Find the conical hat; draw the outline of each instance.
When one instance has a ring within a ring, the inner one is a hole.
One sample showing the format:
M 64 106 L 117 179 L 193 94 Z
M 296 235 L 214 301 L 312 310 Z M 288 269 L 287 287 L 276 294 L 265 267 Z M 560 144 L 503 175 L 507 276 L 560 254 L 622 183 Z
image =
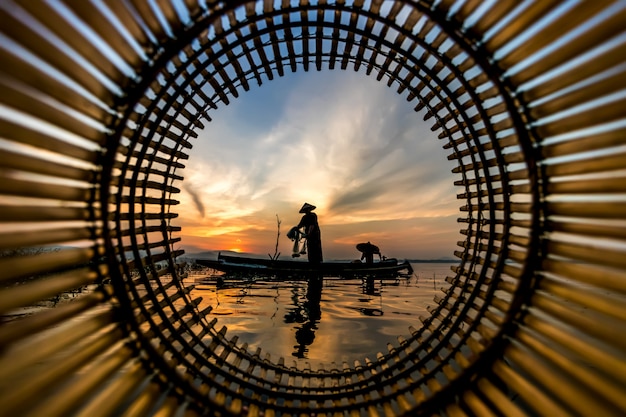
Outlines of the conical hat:
M 360 243 L 356 245 L 356 249 L 361 252 L 366 253 L 380 254 L 380 249 L 376 245 L 372 244 L 369 242 L 365 243 Z
M 317 207 L 315 206 L 305 202 L 302 207 L 299 211 L 299 213 L 305 213 L 305 212 L 314 210 Z

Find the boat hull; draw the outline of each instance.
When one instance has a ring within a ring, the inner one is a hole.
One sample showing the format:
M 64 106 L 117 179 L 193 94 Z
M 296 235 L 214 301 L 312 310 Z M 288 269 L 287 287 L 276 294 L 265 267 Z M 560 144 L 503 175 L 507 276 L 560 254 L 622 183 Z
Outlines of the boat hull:
M 408 261 L 399 262 L 395 259 L 389 259 L 369 264 L 358 262 L 325 262 L 318 264 L 311 264 L 305 261 L 276 260 L 257 258 L 249 258 L 233 256 L 225 256 L 220 254 L 217 260 L 207 260 L 197 259 L 196 263 L 216 270 L 228 273 L 244 273 L 262 275 L 288 276 L 293 275 L 315 275 L 344 277 L 379 276 L 397 276 L 401 274 L 413 274 L 413 269 Z

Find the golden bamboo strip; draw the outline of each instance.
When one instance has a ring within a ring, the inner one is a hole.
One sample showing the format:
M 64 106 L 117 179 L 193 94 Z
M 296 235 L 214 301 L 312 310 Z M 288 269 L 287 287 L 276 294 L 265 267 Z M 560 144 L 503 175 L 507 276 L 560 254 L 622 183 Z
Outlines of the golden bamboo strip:
M 511 399 L 509 394 L 507 392 L 509 387 L 500 385 L 496 386 L 492 382 L 485 378 L 481 378 L 476 382 L 477 388 L 482 394 L 497 410 L 499 415 L 506 415 L 509 417 L 522 417 L 526 415 Z
M 157 0 L 157 4 L 168 24 L 174 32 L 180 32 L 183 28 L 183 24 L 180 20 L 174 6 L 170 1 L 164 0 Z
M 3 94 L 0 98 L 6 105 L 12 108 L 23 112 L 27 114 L 35 114 L 40 119 L 62 128 L 80 137 L 93 142 L 99 143 L 104 141 L 105 134 L 96 128 L 83 123 L 65 110 L 63 107 L 58 104 L 51 103 L 45 100 L 45 96 L 38 95 L 32 96 L 11 79 L 0 75 L 0 86 L 3 90 Z
M 596 105 L 596 107 L 561 117 L 555 120 L 537 126 L 536 131 L 539 136 L 544 137 L 556 136 L 574 131 L 580 129 L 588 128 L 602 124 L 623 120 L 624 115 L 622 110 L 626 105 L 626 97 L 620 97 L 610 102 L 604 102 Z
M 536 85 L 522 92 L 522 96 L 528 103 L 559 91 L 603 72 L 607 69 L 618 65 L 623 64 L 623 57 L 626 52 L 626 43 L 622 42 L 615 44 L 609 44 L 605 45 L 601 48 L 597 48 L 590 54 L 588 54 L 588 58 L 573 66 L 563 68 L 556 77 L 552 77 L 545 82 Z M 545 70 L 542 64 L 538 63 L 538 71 L 531 67 L 527 67 L 522 71 L 512 76 L 510 79 L 518 84 L 526 80 L 531 80 Z M 580 54 L 580 50 L 576 49 L 576 44 L 584 40 L 579 38 L 576 42 L 572 42 L 565 46 L 565 48 L 574 48 L 571 52 L 574 54 Z M 557 64 L 560 64 L 564 61 L 558 61 Z
M 19 19 L 14 17 L 10 13 L 15 13 L 9 8 L 6 10 L 0 7 L 0 20 L 4 22 L 11 22 L 3 25 L 3 32 L 11 39 L 19 40 L 19 44 L 26 50 L 31 52 L 38 57 L 75 81 L 90 92 L 95 96 L 106 102 L 111 93 L 96 75 L 91 71 L 81 65 L 77 65 L 76 59 L 71 58 L 60 44 L 47 38 Z M 37 13 L 37 6 L 29 4 L 26 6 L 32 6 Z M 33 114 L 39 114 L 36 112 L 27 112 Z
M 78 416 L 90 417 L 96 415 L 103 416 L 114 416 L 119 414 L 118 410 L 124 402 L 134 399 L 130 396 L 134 391 L 147 376 L 147 369 L 137 358 L 130 366 L 126 366 L 124 370 L 118 375 L 116 379 L 108 384 L 95 395 L 87 405 L 87 406 L 79 410 L 76 414 Z
M 546 185 L 546 192 L 553 195 L 564 194 L 582 194 L 586 195 L 595 194 L 607 194 L 622 193 L 626 192 L 626 176 L 612 176 L 607 178 L 581 179 L 565 181 L 551 182 Z M 622 158 L 626 158 L 625 154 Z
M 559 322 L 538 315 L 536 311 L 531 311 L 524 318 L 523 323 L 534 332 L 540 333 L 546 340 L 550 340 L 552 345 L 556 344 L 560 345 L 560 349 L 568 351 L 573 355 L 580 358 L 584 358 L 585 363 L 590 367 L 608 376 L 622 385 L 626 384 L 626 363 L 623 352 L 617 351 L 611 347 L 607 346 L 603 341 L 593 340 L 587 337 L 581 337 L 580 329 L 575 330 Z
M 608 149 L 612 147 L 626 144 L 626 126 L 621 127 L 616 127 L 607 131 L 590 132 L 582 137 L 577 137 L 573 139 L 550 143 L 543 143 L 541 146 L 541 153 L 544 159 L 597 150 Z
M 120 3 L 114 0 L 105 0 L 106 6 L 115 16 L 123 26 L 124 30 L 128 32 L 132 39 L 138 43 L 143 49 L 145 51 L 149 52 L 153 50 L 154 46 L 144 30 L 129 9 L 127 3 Z
M 539 2 L 533 3 L 522 12 L 517 15 L 515 19 L 515 25 L 508 25 L 500 30 L 486 42 L 485 47 L 488 51 L 494 52 L 512 40 L 525 31 L 540 18 L 545 15 L 557 6 L 557 2 L 547 1 L 549 2 Z
M 13 345 L 4 351 L 0 363 L 0 381 L 13 381 L 19 379 L 19 374 L 44 362 L 68 349 L 86 339 L 99 333 L 111 330 L 115 318 L 114 309 L 106 308 L 89 317 L 77 324 L 66 325 L 51 332 L 46 338 L 46 342 L 42 344 L 39 336 L 31 337 Z
M 88 209 L 84 207 L 68 207 L 48 206 L 44 205 L 38 206 L 0 205 L 0 220 L 2 223 L 15 222 L 46 222 L 51 225 L 56 221 L 86 221 L 90 219 L 90 213 Z M 0 280 L 2 279 L 2 275 L 0 275 Z
M 3 161 L 3 166 L 7 168 L 67 179 L 86 182 L 90 181 L 94 176 L 94 172 L 90 169 L 75 167 L 71 166 L 66 163 L 60 161 L 46 160 L 40 157 L 35 157 L 26 155 L 19 153 L 6 150 L 0 150 L 0 157 Z
M 451 417 L 469 417 L 469 415 L 462 409 L 458 403 L 448 403 L 450 404 L 446 404 L 445 409 L 446 415 L 450 416 Z
M 566 43 L 559 45 L 559 48 L 544 56 L 539 60 L 512 77 L 515 84 L 519 85 L 553 69 L 565 62 L 574 60 L 586 51 L 590 51 L 605 43 L 616 35 L 623 32 L 624 28 L 623 23 L 626 18 L 626 10 L 622 6 L 621 10 L 614 10 L 609 16 L 605 16 L 596 26 L 588 30 L 582 35 Z M 560 74 L 547 83 L 551 84 L 553 80 L 557 84 L 549 89 L 553 91 L 566 84 L 574 84 L 574 80 L 578 80 L 587 75 L 587 70 L 582 70 L 577 74 L 580 67 L 593 66 L 596 70 L 592 73 L 598 73 L 612 66 L 612 62 L 624 62 L 619 60 L 620 51 L 612 51 L 610 55 L 617 54 L 619 56 L 610 58 L 600 57 L 587 58 L 578 68 L 568 69 L 568 73 Z M 559 16 L 568 20 L 556 22 L 548 27 L 558 36 L 567 31 L 568 21 L 574 21 L 578 20 L 581 24 L 585 24 L 592 20 L 592 14 L 597 12 L 596 7 L 608 8 L 608 2 L 600 1 L 593 4 L 586 2 L 579 3 L 578 7 L 582 9 L 578 11 L 579 15 Z M 587 8 L 593 9 L 587 12 Z
M 553 17 L 552 21 L 542 27 L 533 29 L 531 36 L 525 39 L 524 43 L 519 45 L 506 56 L 500 63 L 506 67 L 511 67 L 517 63 L 521 62 L 553 42 L 558 40 L 563 37 L 563 34 L 585 23 L 608 5 L 602 1 L 596 2 L 585 2 L 577 3 L 572 7 L 565 11 Z M 542 59 L 538 65 L 550 68 L 546 63 L 559 62 L 563 62 L 567 60 L 567 55 L 563 51 L 563 46 L 556 51 L 552 51 L 553 58 Z M 589 37 L 593 38 L 593 42 L 589 42 L 589 45 L 596 45 L 602 41 L 593 37 L 593 29 L 591 34 L 586 33 L 582 40 L 582 45 L 575 40 L 569 42 L 578 44 L 574 49 L 578 51 L 587 49 L 583 39 Z
M 167 42 L 168 36 L 163 27 L 160 23 L 154 12 L 150 6 L 146 3 L 141 1 L 135 0 L 130 0 L 132 5 L 139 13 L 138 17 L 140 17 L 142 21 L 157 39 L 158 43 L 162 43 Z
M 578 244 L 555 241 L 547 239 L 546 246 L 549 252 L 548 253 L 578 261 L 582 261 L 590 263 L 594 263 L 608 267 L 611 267 L 623 270 L 626 266 L 626 257 L 623 256 L 623 251 L 595 246 L 588 244 Z
M 24 415 L 26 410 L 44 402 L 33 403 L 32 398 L 36 396 L 43 399 L 47 397 L 56 386 L 68 380 L 75 372 L 83 367 L 96 357 L 102 354 L 118 341 L 121 335 L 120 330 L 99 335 L 98 339 L 88 343 L 84 340 L 80 345 L 75 345 L 73 352 L 61 361 L 56 361 L 28 378 L 28 383 L 17 384 L 9 390 L 4 391 L 0 396 L 0 404 L 4 412 L 10 415 Z M 57 415 L 53 409 L 46 411 L 52 415 Z M 53 397 L 58 400 L 60 394 L 56 393 Z M 127 361 L 131 355 L 127 355 L 122 361 Z M 114 367 L 119 369 L 120 362 Z
M 626 226 L 617 224 L 610 222 L 599 223 L 597 222 L 590 222 L 568 221 L 559 219 L 558 221 L 548 221 L 545 225 L 546 230 L 550 232 L 557 232 L 566 233 L 580 237 L 609 238 L 611 239 L 622 240 L 626 237 Z
M 0 294 L 0 315 L 5 314 L 14 309 L 32 304 L 38 301 L 50 298 L 58 294 L 86 286 L 94 283 L 99 276 L 96 272 L 90 269 L 84 268 L 78 270 L 57 274 L 38 280 L 11 287 L 3 290 Z
M 596 173 L 607 173 L 604 175 L 614 175 L 610 171 L 620 170 L 624 168 L 623 162 L 626 154 L 616 152 L 615 154 L 603 156 L 577 159 L 570 161 L 559 163 L 548 163 L 545 167 L 545 172 L 549 177 L 553 177 L 571 175 L 580 175 Z
M 540 291 L 536 291 L 531 298 L 531 305 L 544 312 L 557 320 L 560 320 L 582 331 L 585 336 L 590 337 L 597 338 L 617 348 L 626 350 L 626 341 L 621 336 L 626 329 L 626 323 L 622 320 L 606 317 L 599 317 L 589 312 L 583 312 L 575 310 L 566 301 L 550 297 L 546 294 Z M 599 321 L 601 318 L 605 321 Z
M 516 340 L 530 348 L 545 361 L 549 364 L 556 367 L 562 372 L 566 374 L 565 380 L 571 381 L 580 386 L 582 391 L 589 391 L 589 395 L 601 398 L 619 409 L 626 410 L 626 398 L 623 394 L 623 386 L 616 381 L 612 381 L 600 375 L 587 365 L 582 358 L 568 356 L 568 352 L 555 349 L 552 340 L 540 340 L 523 328 L 515 335 Z M 584 401 L 586 404 L 590 401 Z
M 603 264 L 595 265 L 582 264 L 578 263 L 574 264 L 566 260 L 544 259 L 541 265 L 542 270 L 550 273 L 583 283 L 592 285 L 598 288 L 602 288 L 622 294 L 626 294 L 626 271 L 619 269 L 608 269 Z
M 67 6 L 104 40 L 108 43 L 117 54 L 133 69 L 138 69 L 144 63 L 139 54 L 135 51 L 131 45 L 119 30 L 117 26 L 111 23 L 99 10 L 96 6 L 88 2 L 78 2 L 76 3 L 70 2 Z
M 546 205 L 546 216 L 555 215 L 577 217 L 582 218 L 605 219 L 624 219 L 626 216 L 626 203 L 618 201 L 605 202 L 587 201 L 579 202 L 548 202 Z
M 91 399 L 101 391 L 104 384 L 116 373 L 125 372 L 124 367 L 135 361 L 132 350 L 119 342 L 121 336 L 117 331 L 108 336 L 102 338 L 78 351 L 75 356 L 82 358 L 87 357 L 87 359 L 77 362 L 76 368 L 70 368 L 65 375 L 69 377 L 73 371 L 81 367 L 84 371 L 79 378 L 73 378 L 61 387 L 60 391 L 55 392 L 54 395 L 36 404 L 28 413 L 28 417 L 35 417 L 43 415 L 75 415 L 77 410 L 84 404 L 90 404 Z M 95 357 L 95 353 L 100 355 Z
M 525 403 L 529 405 L 536 414 L 548 417 L 548 416 L 567 415 L 571 414 L 568 410 L 563 408 L 563 405 L 548 394 L 547 390 L 542 389 L 536 385 L 524 375 L 513 369 L 505 362 L 500 359 L 495 361 L 492 367 L 494 374 L 500 378 L 513 391 L 519 394 Z
M 54 136 L 50 132 L 38 129 L 38 125 L 25 125 L 16 123 L 16 120 L 0 118 L 0 136 L 10 141 L 25 145 L 30 145 L 38 150 L 46 150 L 61 154 L 66 157 L 70 157 L 88 164 L 95 164 L 98 156 L 96 152 L 61 139 Z
M 521 345 L 516 343 L 508 345 L 505 355 L 508 360 L 525 373 L 541 377 L 532 379 L 537 389 L 542 389 L 550 396 L 566 406 L 569 412 L 577 411 L 584 415 L 618 415 L 618 410 L 614 404 L 610 404 L 591 391 L 585 388 L 584 384 L 569 378 L 550 363 L 546 363 L 544 359 L 527 350 Z
M 461 400 L 465 405 L 473 413 L 470 415 L 474 415 L 484 417 L 495 417 L 499 415 L 487 404 L 473 391 L 469 389 L 465 389 L 461 395 Z
M 122 417 L 146 417 L 152 415 L 150 412 L 154 409 L 156 403 L 158 403 L 160 398 L 164 397 L 166 394 L 162 392 L 163 388 L 157 381 L 151 381 L 139 394 L 127 408 L 119 415 Z
M 170 417 L 178 414 L 177 410 L 180 406 L 179 399 L 173 395 L 169 395 L 160 407 L 154 412 L 153 417 Z
M 72 22 L 65 19 L 55 10 L 53 6 L 39 0 L 36 0 L 20 4 L 25 9 L 39 20 L 43 25 L 47 27 L 64 42 L 72 48 L 92 65 L 100 71 L 111 80 L 115 81 L 119 81 L 125 78 L 125 75 L 114 65 L 113 61 L 109 59 L 104 55 L 104 51 L 99 48 L 95 48 L 92 42 L 83 35 Z M 41 47 L 34 49 L 38 51 Z
M 611 74 L 589 85 L 582 86 L 539 105 L 531 107 L 530 116 L 535 119 L 540 119 L 559 112 L 565 109 L 571 108 L 584 103 L 592 101 L 597 98 L 611 94 L 615 92 L 617 86 L 621 85 L 623 79 L 626 75 L 622 72 Z
M 13 232 L 0 234 L 0 250 L 16 248 L 24 248 L 41 245 L 54 244 L 84 240 L 100 237 L 100 230 L 90 231 L 83 227 L 74 226 L 61 229 L 52 229 L 32 231 L 25 230 L 18 233 Z
M 52 309 L 46 310 L 19 320 L 14 320 L 0 327 L 0 346 L 7 346 L 16 342 L 28 336 L 36 334 L 51 326 L 66 320 L 76 317 L 81 313 L 103 302 L 109 296 L 102 292 L 98 291 L 79 298 L 71 303 L 67 303 Z
M 498 2 L 493 4 L 492 4 L 490 8 L 480 16 L 473 26 L 469 27 L 469 31 L 477 37 L 482 36 L 487 33 L 490 28 L 501 20 L 515 8 L 518 4 L 511 2 Z
M 38 92 L 46 95 L 58 102 L 77 112 L 84 114 L 96 119 L 106 118 L 106 110 L 95 102 L 92 98 L 88 97 L 74 86 L 59 82 L 57 74 L 49 70 L 45 67 L 40 66 L 38 62 L 28 61 L 11 53 L 7 53 L 4 49 L 0 48 L 0 59 L 5 67 L 11 69 L 11 76 L 25 84 L 36 82 L 38 86 Z
M 21 257 L 0 259 L 0 271 L 3 271 L 0 277 L 0 282 L 7 282 L 14 281 L 21 278 L 30 278 L 45 273 L 50 272 L 64 268 L 87 264 L 92 259 L 95 254 L 94 250 L 90 248 L 77 248 L 75 249 L 64 249 L 57 252 L 50 252 L 34 255 Z
M 0 193 L 3 194 L 16 196 L 56 200 L 67 201 L 76 201 L 81 202 L 90 200 L 91 194 L 98 195 L 96 191 L 86 187 L 58 185 L 53 183 L 15 179 L 0 182 Z

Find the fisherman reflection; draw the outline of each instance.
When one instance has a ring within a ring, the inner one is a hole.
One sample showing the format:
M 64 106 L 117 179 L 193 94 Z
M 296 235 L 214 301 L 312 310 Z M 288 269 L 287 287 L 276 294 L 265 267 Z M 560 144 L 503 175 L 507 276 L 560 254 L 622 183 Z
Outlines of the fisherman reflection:
M 295 290 L 292 298 L 297 308 L 286 314 L 285 319 L 285 323 L 301 323 L 302 325 L 296 328 L 295 338 L 297 343 L 294 347 L 294 351 L 292 355 L 299 358 L 307 358 L 308 348 L 314 341 L 315 337 L 315 331 L 321 318 L 321 310 L 320 306 L 323 281 L 321 276 L 309 277 L 307 288 L 306 297 L 303 303 Z
M 376 288 L 375 279 L 372 277 L 364 277 L 362 284 L 362 289 L 363 293 L 369 296 L 375 296 L 379 298 L 381 304 L 380 308 L 362 307 L 357 309 L 362 313 L 367 316 L 381 316 L 384 314 L 382 308 L 382 291 Z M 371 297 L 358 299 L 363 302 L 371 302 Z

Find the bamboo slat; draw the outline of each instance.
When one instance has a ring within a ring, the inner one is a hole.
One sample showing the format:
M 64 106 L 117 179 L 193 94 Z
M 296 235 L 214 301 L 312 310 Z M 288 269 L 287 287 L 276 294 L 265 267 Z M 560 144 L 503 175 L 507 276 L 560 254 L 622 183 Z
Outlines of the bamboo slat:
M 97 231 L 90 232 L 84 228 L 76 227 L 68 227 L 60 229 L 55 229 L 31 231 L 22 231 L 19 233 L 4 233 L 0 234 L 0 250 L 9 250 L 15 248 L 23 248 L 33 246 L 55 244 L 85 240 L 92 238 L 98 235 Z
M 40 280 L 34 281 L 9 288 L 0 293 L 0 314 L 4 314 L 19 307 L 27 306 L 40 300 L 45 300 L 64 292 L 68 292 L 94 283 L 98 277 L 97 273 L 88 269 L 80 270 L 59 274 Z
M 3 353 L 0 370 L 0 381 L 15 381 L 19 379 L 21 374 L 54 356 L 59 355 L 81 341 L 109 329 L 110 325 L 114 320 L 113 310 L 104 310 L 76 325 L 66 325 L 63 329 L 54 329 L 52 337 L 47 338 L 46 343 L 42 344 L 39 338 L 32 338 L 20 343 L 16 346 L 12 346 Z
M 40 174 L 53 176 L 83 182 L 89 182 L 93 177 L 93 172 L 87 169 L 69 166 L 62 163 L 29 156 L 23 154 L 10 151 L 0 150 L 0 158 L 5 162 L 5 168 L 25 171 Z
M 39 85 L 39 91 L 71 109 L 97 119 L 105 118 L 106 110 L 95 102 L 93 98 L 87 96 L 80 90 L 73 86 L 58 81 L 59 76 L 45 67 L 41 68 L 35 64 L 40 62 L 29 62 L 19 57 L 0 48 L 0 58 L 4 64 L 15 69 L 12 75 L 16 80 L 25 84 L 31 82 Z
M 77 201 L 82 202 L 88 200 L 93 191 L 88 188 L 82 187 L 75 187 L 42 182 L 31 181 L 25 180 L 13 179 L 10 181 L 3 181 L 0 185 L 0 193 L 7 195 L 46 199 L 52 199 L 64 201 Z
M 533 309 L 528 316 L 524 318 L 524 324 L 534 331 L 539 333 L 553 344 L 558 344 L 560 349 L 564 349 L 570 352 L 569 355 L 576 357 L 583 358 L 587 366 L 609 376 L 623 386 L 626 380 L 626 373 L 624 373 L 626 366 L 622 353 L 613 351 L 601 342 L 591 343 L 589 337 L 582 337 L 580 331 L 572 329 L 564 324 L 539 315 L 537 311 Z
M 6 394 L 0 397 L 0 403 L 4 412 L 20 414 L 34 405 L 31 399 L 38 395 L 45 398 L 55 388 L 55 384 L 61 383 L 68 379 L 76 370 L 80 369 L 82 365 L 89 362 L 92 358 L 105 352 L 116 340 L 121 335 L 117 332 L 111 332 L 100 337 L 99 339 L 88 344 L 84 343 L 81 349 L 77 350 L 74 354 L 61 361 L 54 362 L 52 366 L 39 372 L 28 380 L 28 384 L 20 384 L 19 389 L 14 389 L 4 392 L 10 394 L 8 399 Z M 100 368 L 97 373 L 112 372 L 120 368 L 123 363 L 131 357 L 128 351 L 125 356 L 119 356 L 110 369 Z
M 46 2 L 37 0 L 33 1 L 20 3 L 20 6 L 24 8 L 41 22 L 47 26 L 57 36 L 70 47 L 76 51 L 82 58 L 88 60 L 89 64 L 93 66 L 111 80 L 118 81 L 124 78 L 123 73 L 117 68 L 112 60 L 106 58 L 101 49 L 94 48 L 92 44 L 79 29 L 78 25 L 70 24 L 66 18 Z
M 0 259 L 0 270 L 4 272 L 0 276 L 0 282 L 9 282 L 21 278 L 27 278 L 39 275 L 44 273 L 86 264 L 92 259 L 95 253 L 94 249 L 66 249 L 55 252 L 44 253 L 33 256 L 28 256 L 17 258 L 8 258 Z
M 612 155 L 577 159 L 569 162 L 555 163 L 547 164 L 545 170 L 547 175 L 553 177 L 571 175 L 580 175 L 607 172 L 611 175 L 610 171 L 615 171 L 623 169 L 623 161 L 626 156 L 626 154 L 617 152 Z
M 54 125 L 62 128 L 85 139 L 98 143 L 103 141 L 103 134 L 95 128 L 82 123 L 63 109 L 58 103 L 56 105 L 44 100 L 43 97 L 33 97 L 26 92 L 12 79 L 0 75 L 0 84 L 3 90 L 3 94 L 0 100 L 7 105 L 15 109 L 28 114 L 34 113 L 43 120 Z M 102 120 L 107 123 L 110 120 Z
M 45 222 L 68 221 L 85 221 L 90 220 L 91 215 L 88 209 L 84 207 L 68 207 L 48 206 L 44 205 L 40 206 L 0 205 L 0 219 L 3 223 L 10 222 L 20 223 L 23 222 Z
M 602 323 L 598 320 L 605 317 L 589 314 L 584 314 L 579 310 L 575 310 L 573 306 L 562 300 L 553 298 L 544 293 L 537 291 L 533 296 L 531 301 L 535 307 L 557 319 L 577 328 L 583 329 L 588 336 L 595 337 L 608 343 L 624 351 L 626 344 L 621 335 L 624 330 L 624 324 L 619 320 L 615 320 L 611 318 L 606 318 Z
M 512 362 L 513 366 L 519 367 L 522 371 L 527 372 L 531 371 L 541 378 L 535 378 L 537 386 L 542 388 L 556 400 L 560 402 L 564 412 L 568 413 L 577 412 L 581 412 L 583 415 L 596 412 L 606 415 L 618 415 L 619 409 L 613 408 L 611 403 L 604 401 L 595 393 L 590 390 L 582 389 L 583 385 L 573 379 L 565 377 L 558 368 L 527 351 L 517 344 L 511 344 L 507 350 L 507 357 Z
M 106 100 L 111 93 L 94 72 L 77 63 L 69 53 L 69 56 L 63 46 L 32 29 L 32 26 L 25 22 L 12 16 L 12 12 L 20 9 L 11 9 L 10 3 L 3 3 L 6 7 L 0 7 L 0 20 L 12 23 L 3 26 L 3 32 L 13 39 L 17 39 L 24 48 L 29 51 L 34 51 L 36 55 L 55 68 L 59 69 L 63 74 L 71 74 L 71 78 L 77 81 L 81 86 L 85 88 L 97 97 L 101 97 Z M 37 114 L 37 112 L 27 111 L 30 114 Z M 36 12 L 38 7 L 33 7 Z
M 69 142 L 59 139 L 53 135 L 53 132 L 48 132 L 37 128 L 36 124 L 30 125 L 19 124 L 15 121 L 10 119 L 0 118 L 0 136 L 20 144 L 30 145 L 38 150 L 51 151 L 58 153 L 67 157 L 70 157 L 88 164 L 95 164 L 97 157 L 97 153 Z
M 542 270 L 554 274 L 563 276 L 581 283 L 591 284 L 598 288 L 602 288 L 622 294 L 626 294 L 626 275 L 623 270 L 612 270 L 601 264 L 592 264 L 572 265 L 572 263 L 565 260 L 549 259 L 542 260 Z
M 106 295 L 102 292 L 96 292 L 79 298 L 70 303 L 66 303 L 52 309 L 42 311 L 27 317 L 9 322 L 0 327 L 0 347 L 7 346 L 31 335 L 37 334 L 42 331 L 65 320 L 69 320 L 76 317 L 80 314 L 100 304 L 105 301 Z
M 574 60 L 580 56 L 581 51 L 589 51 L 618 34 L 624 32 L 623 22 L 626 17 L 626 10 L 620 2 L 615 2 L 619 7 L 607 16 L 594 27 L 588 30 L 582 35 L 567 43 L 559 45 L 558 49 L 552 51 L 533 65 L 525 68 L 513 77 L 517 85 L 521 84 L 542 74 L 567 61 Z M 588 57 L 582 66 L 583 68 L 569 69 L 573 72 L 581 72 L 577 74 L 572 73 L 564 76 L 565 80 L 555 80 L 555 85 L 547 88 L 554 91 L 565 83 L 573 85 L 575 80 L 581 80 L 588 70 L 583 67 L 591 67 L 598 69 L 597 63 L 593 63 L 595 58 Z M 610 62 L 623 63 L 618 57 L 608 57 L 601 60 L 602 69 L 593 72 L 596 73 L 612 66 Z M 607 3 L 601 2 L 587 5 L 584 1 L 577 6 L 584 9 L 589 8 L 591 14 L 596 11 L 595 6 L 606 7 Z M 578 11 L 576 18 L 569 21 L 585 18 L 590 21 L 590 15 L 585 15 L 586 11 Z M 562 34 L 565 29 L 561 28 L 556 23 L 551 26 L 557 35 Z M 570 26 L 566 21 L 561 21 L 564 27 Z M 601 50 L 593 53 L 605 53 Z M 623 41 L 621 46 L 617 48 L 623 48 Z M 616 51 L 610 54 L 620 53 Z M 585 25 L 587 22 L 580 23 Z
M 602 398 L 610 404 L 614 404 L 620 409 L 626 409 L 626 400 L 623 396 L 623 392 L 620 385 L 614 381 L 610 381 L 598 374 L 585 363 L 580 364 L 580 358 L 571 357 L 568 353 L 554 349 L 550 340 L 538 340 L 535 336 L 523 331 L 518 334 L 516 339 L 530 348 L 536 353 L 542 357 L 542 359 L 558 368 L 560 371 L 569 375 L 565 379 L 574 381 L 580 386 L 588 384 L 592 387 L 591 395 Z M 593 403 L 587 399 L 581 408 L 585 407 L 587 403 Z

